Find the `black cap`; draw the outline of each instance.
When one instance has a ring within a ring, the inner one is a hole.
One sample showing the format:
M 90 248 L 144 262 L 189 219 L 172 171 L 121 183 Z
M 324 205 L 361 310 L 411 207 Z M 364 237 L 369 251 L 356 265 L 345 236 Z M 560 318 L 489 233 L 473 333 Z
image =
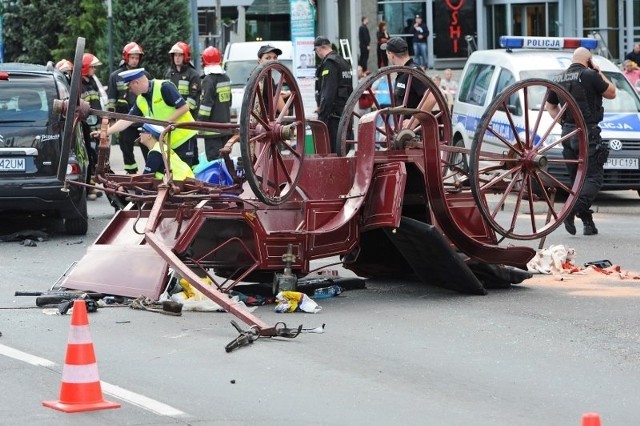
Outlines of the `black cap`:
M 403 38 L 397 37 L 393 37 L 388 40 L 387 44 L 382 44 L 381 49 L 397 54 L 400 53 L 408 52 L 408 46 L 406 42 Z
M 261 58 L 264 54 L 272 52 L 279 56 L 282 55 L 282 50 L 270 45 L 264 45 L 259 48 L 257 56 Z
M 323 36 L 319 36 L 315 38 L 314 43 L 314 47 L 316 47 L 326 45 L 331 45 L 331 43 L 329 39 Z

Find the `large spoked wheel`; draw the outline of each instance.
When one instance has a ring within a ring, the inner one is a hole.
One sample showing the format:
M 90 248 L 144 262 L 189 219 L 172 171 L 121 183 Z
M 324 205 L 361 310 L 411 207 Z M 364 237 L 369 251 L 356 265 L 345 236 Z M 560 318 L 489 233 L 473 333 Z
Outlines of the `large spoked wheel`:
M 82 59 L 84 52 L 85 42 L 84 38 L 78 37 L 74 59 L 74 65 L 70 85 L 70 96 L 67 102 L 62 139 L 60 160 L 58 169 L 57 178 L 60 182 L 64 182 L 66 175 L 70 149 L 73 142 L 72 138 L 76 119 L 75 114 L 80 100 L 81 90 L 81 77 Z
M 504 90 L 490 105 L 482 117 L 475 134 L 471 150 L 471 190 L 482 215 L 494 230 L 504 237 L 525 240 L 541 238 L 556 229 L 570 212 L 582 187 L 587 165 L 587 129 L 578 105 L 568 91 L 551 81 L 540 79 L 528 79 L 517 83 Z M 573 138 L 578 147 L 579 154 L 577 159 L 564 159 L 562 153 L 562 143 Z M 560 102 L 560 114 L 554 119 L 544 108 L 551 91 L 556 94 Z M 577 126 L 562 137 L 560 122 L 563 116 L 572 116 Z M 556 203 L 555 194 L 559 189 L 568 194 L 567 199 Z M 570 183 L 567 173 L 568 168 L 574 168 L 576 175 L 574 182 Z
M 268 62 L 257 67 L 250 76 L 244 96 L 240 118 L 240 144 L 246 179 L 257 197 L 263 202 L 269 205 L 277 205 L 286 201 L 295 189 L 301 173 L 304 158 L 305 122 L 302 98 L 294 77 L 287 67 L 277 62 Z M 287 99 L 282 97 L 288 93 Z
M 441 91 L 423 71 L 414 68 L 402 66 L 388 66 L 380 69 L 360 82 L 347 101 L 339 124 L 337 136 L 337 152 L 339 156 L 345 156 L 351 149 L 356 149 L 357 139 L 356 132 L 359 120 L 365 113 L 398 107 L 405 108 L 420 109 L 422 105 L 427 104 L 436 118 L 439 128 L 439 136 L 441 144 L 450 144 L 452 132 L 449 107 L 445 98 Z M 415 127 L 416 121 L 412 118 L 410 123 L 403 123 L 406 114 L 400 112 L 392 113 L 383 111 L 379 116 L 376 128 L 376 143 L 382 148 L 392 149 L 398 146 L 402 146 L 402 140 L 412 138 L 414 133 L 419 133 L 420 126 L 409 132 L 405 127 Z M 400 73 L 408 76 L 404 98 L 397 102 L 394 95 L 395 82 Z M 365 102 L 371 102 L 370 108 L 362 110 L 358 104 L 361 99 Z M 422 96 L 417 100 L 410 96 L 412 89 L 417 89 Z

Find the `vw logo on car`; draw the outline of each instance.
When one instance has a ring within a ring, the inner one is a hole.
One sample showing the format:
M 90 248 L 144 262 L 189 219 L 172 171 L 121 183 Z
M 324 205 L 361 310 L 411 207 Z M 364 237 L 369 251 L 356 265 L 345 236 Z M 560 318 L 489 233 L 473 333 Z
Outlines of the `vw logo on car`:
M 622 148 L 622 143 L 620 140 L 616 139 L 613 139 L 609 141 L 609 148 L 614 151 L 620 151 Z

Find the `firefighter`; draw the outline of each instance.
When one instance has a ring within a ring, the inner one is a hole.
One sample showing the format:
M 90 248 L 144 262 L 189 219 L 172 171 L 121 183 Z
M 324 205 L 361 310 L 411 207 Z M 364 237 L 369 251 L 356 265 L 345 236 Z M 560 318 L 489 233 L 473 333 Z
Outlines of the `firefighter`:
M 347 101 L 353 90 L 352 71 L 350 66 L 345 59 L 332 50 L 331 43 L 326 37 L 318 36 L 314 41 L 314 48 L 317 54 L 321 58 L 321 62 L 316 71 L 316 100 L 318 108 L 318 119 L 326 124 L 328 128 L 330 144 L 332 152 L 337 152 L 337 132 L 340 119 Z
M 124 71 L 138 68 L 142 61 L 144 54 L 142 47 L 133 41 L 124 46 L 122 53 L 122 59 L 120 65 L 109 77 L 107 93 L 108 99 L 107 110 L 113 112 L 122 113 L 127 114 L 135 103 L 136 96 L 129 92 L 127 84 L 123 82 L 119 74 Z M 139 135 L 138 126 L 130 126 L 119 134 L 118 140 L 123 157 L 125 172 L 129 174 L 137 174 L 138 168 L 134 153 L 134 143 Z M 147 148 L 143 145 L 139 145 L 145 159 L 148 152 Z M 150 74 L 147 73 L 147 77 L 151 78 Z
M 180 41 L 173 45 L 169 52 L 171 63 L 165 74 L 164 78 L 171 81 L 177 87 L 180 94 L 185 100 L 193 117 L 197 117 L 198 100 L 200 99 L 201 87 L 201 78 L 191 60 L 191 50 L 189 45 Z M 193 165 L 196 165 L 198 161 L 198 155 L 197 138 L 195 135 L 192 143 L 194 151 L 194 156 Z
M 71 79 L 71 75 L 73 68 L 73 63 L 66 59 L 63 59 L 56 63 L 55 68 L 57 69 L 64 74 L 68 82 L 70 83 Z
M 230 123 L 231 89 L 231 85 L 230 80 L 220 65 L 221 61 L 221 55 L 218 49 L 210 46 L 203 51 L 201 57 L 204 68 L 204 78 L 202 84 L 202 94 L 200 100 L 200 105 L 197 116 L 199 121 L 204 121 L 222 123 Z M 228 140 L 228 136 L 222 136 L 212 131 L 200 132 L 204 137 L 205 153 L 208 161 L 212 161 L 218 159 L 220 149 L 225 145 Z
M 190 111 L 195 117 L 197 106 L 197 102 L 200 97 L 201 85 L 200 77 L 191 60 L 190 46 L 183 42 L 178 42 L 172 46 L 169 52 L 171 60 L 171 64 L 165 74 L 164 78 L 174 83 L 178 90 L 189 106 Z
M 96 67 L 103 64 L 97 57 L 90 53 L 84 53 L 82 60 L 81 76 L 81 99 L 89 104 L 91 109 L 98 110 L 102 110 L 98 85 L 94 77 Z M 81 122 L 81 126 L 83 131 L 84 141 L 88 155 L 89 165 L 87 172 L 87 183 L 93 183 L 93 176 L 95 172 L 95 167 L 97 163 L 97 153 L 92 143 L 92 139 L 91 132 L 98 130 L 98 118 L 94 115 Z M 87 199 L 94 200 L 103 193 L 92 187 L 87 193 Z
M 169 81 L 163 80 L 149 79 L 144 68 L 121 71 L 119 76 L 124 84 L 128 85 L 129 92 L 137 97 L 129 111 L 130 115 L 138 116 L 180 124 L 194 122 L 193 118 L 185 101 L 180 95 L 176 87 Z M 183 128 L 176 128 L 169 133 L 171 147 L 181 159 L 192 167 L 194 163 L 194 150 L 192 142 L 197 131 Z M 108 128 L 107 135 L 121 132 L 130 127 L 133 123 L 128 120 L 118 120 Z

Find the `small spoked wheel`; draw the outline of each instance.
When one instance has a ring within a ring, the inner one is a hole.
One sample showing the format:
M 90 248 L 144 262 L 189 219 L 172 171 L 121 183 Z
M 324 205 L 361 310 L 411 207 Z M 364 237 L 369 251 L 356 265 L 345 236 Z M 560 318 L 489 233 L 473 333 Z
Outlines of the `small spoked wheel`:
M 375 137 L 377 145 L 381 148 L 392 149 L 402 145 L 404 140 L 412 139 L 420 130 L 419 123 L 406 112 L 390 112 L 395 108 L 402 108 L 419 109 L 426 104 L 431 113 L 435 116 L 439 127 L 439 135 L 441 144 L 450 144 L 452 132 L 449 107 L 445 98 L 441 91 L 425 73 L 419 69 L 402 66 L 388 66 L 380 69 L 367 77 L 360 82 L 347 101 L 339 124 L 337 136 L 337 155 L 343 156 L 353 149 L 357 149 L 357 129 L 360 118 L 365 114 L 372 111 L 382 111 L 377 119 Z M 396 91 L 396 79 L 401 75 L 406 79 L 405 96 L 397 99 L 395 95 Z M 416 88 L 421 95 L 415 98 Z
M 475 134 L 471 150 L 470 168 L 472 193 L 483 217 L 494 230 L 505 238 L 527 240 L 538 239 L 548 234 L 558 227 L 571 211 L 582 187 L 587 167 L 587 129 L 578 105 L 567 90 L 555 83 L 542 79 L 527 79 L 508 87 L 493 101 L 483 115 Z M 554 118 L 545 109 L 545 105 L 552 91 L 560 101 L 560 114 Z M 571 141 L 579 150 L 578 158 L 566 160 L 563 156 L 563 143 Z M 570 116 L 577 125 L 562 136 L 560 121 Z M 555 201 L 556 191 L 561 191 L 567 194 L 566 200 Z M 569 169 L 575 170 L 575 179 L 571 180 L 568 176 Z
M 277 205 L 285 202 L 295 189 L 301 173 L 304 156 L 305 132 L 305 122 L 302 98 L 295 79 L 290 70 L 283 64 L 276 62 L 268 62 L 257 67 L 250 76 L 243 100 L 243 106 L 240 117 L 240 145 L 246 179 L 257 198 L 268 205 Z

